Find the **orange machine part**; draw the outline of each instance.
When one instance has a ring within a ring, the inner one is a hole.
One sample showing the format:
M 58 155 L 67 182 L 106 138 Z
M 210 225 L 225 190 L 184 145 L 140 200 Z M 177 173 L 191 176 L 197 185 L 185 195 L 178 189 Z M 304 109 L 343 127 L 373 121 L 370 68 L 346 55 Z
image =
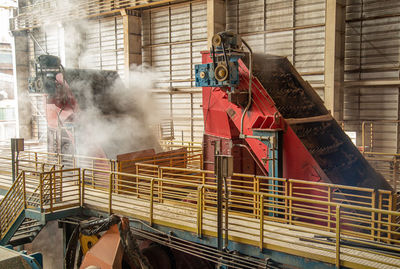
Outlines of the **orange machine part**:
M 104 269 L 112 268 L 114 269 L 121 268 L 122 264 L 123 253 L 123 249 L 120 243 L 120 236 L 117 224 L 114 224 L 99 240 L 86 254 L 80 268 L 84 269 L 90 266 L 95 266 Z

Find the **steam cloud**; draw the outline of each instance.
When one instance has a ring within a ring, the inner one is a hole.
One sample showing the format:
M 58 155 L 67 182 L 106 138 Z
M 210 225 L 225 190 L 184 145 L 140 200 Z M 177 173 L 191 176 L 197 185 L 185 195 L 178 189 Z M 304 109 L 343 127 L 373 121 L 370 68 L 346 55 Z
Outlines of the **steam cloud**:
M 80 108 L 76 118 L 76 123 L 75 134 L 77 138 L 77 151 L 79 155 L 100 156 L 103 150 L 106 158 L 114 158 L 119 154 L 134 151 L 152 148 L 158 151 L 159 147 L 154 130 L 150 127 L 157 125 L 158 114 L 156 105 L 151 98 L 151 92 L 156 74 L 149 69 L 143 66 L 132 66 L 131 70 L 129 75 L 130 79 L 128 87 L 125 87 L 119 79 L 115 80 L 110 88 L 105 92 L 100 94 L 95 91 L 87 81 L 78 81 L 70 87 L 80 89 L 85 101 L 84 106 Z
M 155 133 L 155 129 L 150 126 L 157 126 L 159 117 L 156 106 L 150 92 L 154 89 L 154 79 L 159 79 L 160 75 L 149 67 L 132 65 L 129 74 L 124 75 L 130 79 L 124 85 L 120 79 L 116 79 L 111 75 L 106 75 L 109 79 L 108 83 L 112 82 L 111 86 L 107 84 L 107 90 L 103 92 L 99 91 L 97 86 L 83 76 L 72 81 L 66 80 L 72 90 L 73 94 L 84 100 L 84 104 L 78 103 L 79 108 L 74 120 L 75 129 L 74 133 L 76 144 L 75 150 L 77 154 L 91 156 L 103 156 L 109 158 L 114 158 L 119 154 L 145 149 L 154 148 L 157 152 L 160 148 Z M 64 24 L 65 59 L 61 58 L 66 68 L 82 68 L 93 69 L 93 59 L 97 56 L 93 49 L 93 44 L 89 44 L 89 36 L 100 25 L 92 20 L 82 20 L 77 23 Z M 51 28 L 43 28 L 42 31 L 51 31 Z M 98 71 L 100 75 L 103 71 Z

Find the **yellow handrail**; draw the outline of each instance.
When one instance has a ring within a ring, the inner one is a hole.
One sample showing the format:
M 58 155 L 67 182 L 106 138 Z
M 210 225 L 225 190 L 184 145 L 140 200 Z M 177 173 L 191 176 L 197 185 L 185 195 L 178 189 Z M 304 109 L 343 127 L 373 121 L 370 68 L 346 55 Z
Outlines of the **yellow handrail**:
M 264 232 L 265 225 L 279 226 L 289 222 L 283 216 L 288 215 L 295 230 L 305 226 L 315 229 L 316 234 L 322 233 L 326 224 L 320 224 L 329 222 L 329 231 L 333 232 L 332 236 L 336 239 L 334 251 L 336 255 L 331 263 L 342 264 L 343 258 L 340 254 L 346 246 L 342 246 L 340 239 L 342 235 L 346 235 L 346 239 L 361 244 L 365 244 L 395 251 L 400 249 L 395 245 L 400 245 L 400 241 L 396 239 L 400 234 L 391 228 L 399 228 L 400 224 L 391 221 L 392 219 L 400 217 L 400 212 L 376 208 L 360 206 L 329 201 L 312 200 L 300 197 L 286 195 L 231 188 L 230 192 L 235 194 L 230 197 L 229 218 L 241 220 L 247 216 L 259 221 L 258 228 L 259 241 L 253 243 L 263 249 L 268 238 Z M 207 235 L 215 236 L 215 232 L 209 228 L 211 220 L 215 221 L 215 217 L 210 219 L 210 214 L 215 214 L 216 194 L 217 186 L 208 184 L 184 182 L 177 180 L 145 176 L 138 174 L 121 173 L 99 170 L 83 169 L 82 174 L 83 178 L 93 172 L 94 175 L 124 176 L 127 178 L 122 182 L 117 183 L 110 181 L 109 189 L 103 192 L 112 192 L 115 188 L 115 184 L 126 184 L 131 179 L 140 178 L 140 186 L 131 188 L 139 188 L 139 194 L 136 193 L 136 189 L 126 190 L 120 198 L 116 192 L 108 197 L 112 200 L 112 206 L 107 207 L 101 206 L 108 203 L 92 203 L 90 194 L 94 191 L 83 183 L 83 192 L 88 192 L 81 197 L 88 197 L 81 202 L 85 206 L 92 206 L 110 213 L 122 212 L 129 215 L 130 202 L 140 201 L 142 209 L 137 209 L 132 216 L 147 221 L 151 224 L 164 224 L 170 227 L 196 232 L 198 236 Z M 183 224 L 178 223 L 186 218 L 184 208 L 191 210 L 197 208 L 194 222 L 189 220 Z M 247 235 L 243 233 L 229 239 L 248 243 Z M 256 203 L 258 210 L 252 211 L 254 200 L 245 198 L 257 196 Z M 158 206 L 156 215 L 154 209 L 156 204 L 168 206 L 163 214 L 162 207 Z M 328 207 L 330 211 L 330 219 L 320 217 L 326 214 Z M 121 202 L 125 195 L 137 197 Z M 298 180 L 292 180 L 288 186 L 298 182 L 305 183 Z M 375 214 L 387 217 L 377 219 L 373 217 Z M 304 205 L 315 205 L 305 210 Z M 162 215 L 169 216 L 170 220 L 163 219 Z M 148 201 L 148 211 L 143 201 Z M 171 211 L 174 207 L 179 208 L 177 212 Z M 156 199 L 163 193 L 162 200 Z M 97 195 L 101 199 L 101 190 Z M 289 206 L 290 210 L 282 211 Z M 143 215 L 139 214 L 140 210 L 143 210 Z M 190 193 L 195 193 L 192 199 Z M 381 244 L 387 241 L 391 244 Z M 381 191 L 389 195 L 390 192 Z M 327 184 L 329 188 L 333 184 Z M 207 226 L 202 225 L 206 222 Z
M 11 186 L 4 197 L 0 202 L 0 240 L 5 235 L 12 226 L 14 222 L 19 216 L 26 207 L 25 177 L 25 172 L 21 172 Z
M 186 182 L 173 178 L 172 168 L 168 167 L 164 170 L 170 172 L 170 178 L 165 178 L 162 173 L 150 176 L 87 168 L 82 170 L 78 168 L 55 170 L 40 173 L 40 207 L 43 212 L 53 212 L 57 210 L 79 206 L 93 208 L 109 213 L 119 213 L 147 221 L 150 225 L 159 224 L 196 233 L 200 237 L 204 235 L 215 236 L 216 192 L 218 186 L 204 181 L 204 175 L 211 171 L 202 171 L 198 177 L 200 182 Z M 311 199 L 296 195 L 296 184 L 313 184 L 306 181 L 286 179 L 279 179 L 283 184 L 284 192 L 264 191 L 257 189 L 245 189 L 231 184 L 227 214 L 230 224 L 228 230 L 236 235 L 228 238 L 236 242 L 255 245 L 260 248 L 273 247 L 269 240 L 286 240 L 283 238 L 271 238 L 268 234 L 269 227 L 275 227 L 274 233 L 280 234 L 279 227 L 287 229 L 290 223 L 290 230 L 302 232 L 305 227 L 317 235 L 328 235 L 336 239 L 336 242 L 327 242 L 335 247 L 331 250 L 335 255 L 331 262 L 337 265 L 346 265 L 346 255 L 357 255 L 353 254 L 340 255 L 348 246 L 342 244 L 340 238 L 345 235 L 347 241 L 395 251 L 399 250 L 400 224 L 394 220 L 400 218 L 400 212 L 374 207 L 373 194 L 370 202 L 362 205 L 343 203 L 332 198 L 325 200 Z M 0 210 L 5 209 L 3 201 L 9 201 L 23 209 L 26 205 L 25 173 L 21 173 L 7 195 L 7 199 L 0 202 Z M 0 215 L 1 237 L 5 234 L 4 224 L 11 225 L 15 218 L 9 217 L 12 207 L 8 204 L 6 214 Z M 377 198 L 380 204 L 391 202 L 389 198 L 392 192 L 377 189 Z M 93 177 L 94 182 L 108 180 L 107 184 L 101 189 L 92 188 L 86 180 L 88 176 Z M 245 230 L 253 226 L 258 230 L 252 236 L 259 240 L 249 240 Z M 342 186 L 332 184 L 319 183 L 314 187 L 338 188 Z M 352 187 L 350 189 L 374 194 L 374 190 Z M 58 182 L 62 182 L 63 196 L 59 195 Z M 127 185 L 130 180 L 139 180 L 137 185 Z M 177 172 L 192 171 L 194 169 L 178 169 Z M 49 191 L 49 197 L 44 197 L 46 187 Z M 117 185 L 129 186 L 122 191 Z M 363 247 L 354 246 L 357 250 L 364 251 Z M 302 238 L 294 232 L 293 237 Z M 257 177 L 257 180 L 262 178 L 275 179 L 268 177 Z M 318 239 L 311 239 L 317 242 L 322 240 Z M 377 254 L 373 249 L 368 251 Z M 394 255 L 384 254 L 390 257 Z

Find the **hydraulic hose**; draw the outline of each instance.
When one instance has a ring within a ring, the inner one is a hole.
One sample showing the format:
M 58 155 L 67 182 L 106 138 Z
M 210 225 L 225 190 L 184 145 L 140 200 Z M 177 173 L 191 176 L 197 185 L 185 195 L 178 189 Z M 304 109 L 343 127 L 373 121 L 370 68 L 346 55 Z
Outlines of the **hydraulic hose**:
M 241 138 L 245 138 L 245 136 L 243 133 L 244 117 L 250 107 L 252 98 L 252 51 L 250 47 L 247 43 L 246 41 L 245 41 L 241 38 L 242 43 L 245 45 L 249 52 L 249 91 L 248 102 L 245 108 L 241 118 L 241 122 L 240 133 L 239 137 Z

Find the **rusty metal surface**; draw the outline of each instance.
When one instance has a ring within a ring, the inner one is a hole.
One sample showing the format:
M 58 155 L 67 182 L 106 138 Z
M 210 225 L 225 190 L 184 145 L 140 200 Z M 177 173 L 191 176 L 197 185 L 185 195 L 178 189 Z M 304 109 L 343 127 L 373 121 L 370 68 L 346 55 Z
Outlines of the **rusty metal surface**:
M 332 183 L 339 184 L 390 190 L 392 189 L 383 176 L 374 170 L 357 149 L 335 120 L 325 121 L 317 121 L 307 122 L 307 118 L 326 115 L 329 114 L 321 99 L 308 83 L 304 81 L 286 58 L 274 56 L 256 54 L 253 58 L 253 72 L 274 101 L 279 113 L 286 119 L 305 119 L 289 125 L 303 144 L 326 174 Z

